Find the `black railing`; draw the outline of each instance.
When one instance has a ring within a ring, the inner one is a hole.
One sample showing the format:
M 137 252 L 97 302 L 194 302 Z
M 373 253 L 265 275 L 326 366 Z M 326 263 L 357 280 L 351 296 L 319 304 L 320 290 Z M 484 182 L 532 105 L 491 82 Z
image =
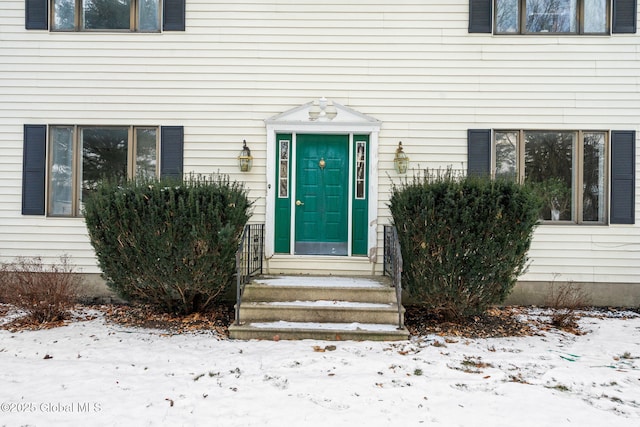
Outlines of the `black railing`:
M 384 225 L 384 265 L 383 270 L 384 274 L 390 276 L 395 290 L 398 309 L 398 318 L 399 330 L 404 328 L 402 309 L 402 281 L 403 261 L 396 227 L 391 225 Z
M 258 274 L 262 274 L 263 269 L 264 249 L 264 224 L 247 224 L 244 228 L 236 254 L 237 298 L 235 313 L 235 324 L 240 325 L 240 308 L 245 285 L 250 281 L 251 277 Z

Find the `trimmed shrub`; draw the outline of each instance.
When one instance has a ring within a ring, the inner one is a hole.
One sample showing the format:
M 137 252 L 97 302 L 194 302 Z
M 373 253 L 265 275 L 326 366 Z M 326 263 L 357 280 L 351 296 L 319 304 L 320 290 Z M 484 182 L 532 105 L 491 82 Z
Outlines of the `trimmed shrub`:
M 100 183 L 85 202 L 84 213 L 91 242 L 95 250 L 99 265 L 109 286 L 125 299 L 135 302 L 148 304 L 161 311 L 184 314 L 207 311 L 231 285 L 235 271 L 235 254 L 243 227 L 249 219 L 251 204 L 243 187 L 224 176 L 192 177 L 186 182 L 166 181 L 155 182 Z
M 421 177 L 414 177 L 413 182 L 406 182 L 400 187 L 393 187 L 389 206 L 398 232 L 404 263 L 403 280 L 411 297 L 428 308 L 448 318 L 460 318 L 482 313 L 490 306 L 504 301 L 514 286 L 517 278 L 526 269 L 527 255 L 540 209 L 540 200 L 531 188 L 509 181 L 475 177 L 456 177 L 449 171 L 432 175 L 427 172 Z
M 82 283 L 82 277 L 76 274 L 67 256 L 60 256 L 60 262 L 46 266 L 40 257 L 33 258 L 19 257 L 12 262 L 0 264 L 0 301 L 5 302 L 25 311 L 30 319 L 38 323 L 54 322 L 67 319 L 76 302 L 77 294 Z

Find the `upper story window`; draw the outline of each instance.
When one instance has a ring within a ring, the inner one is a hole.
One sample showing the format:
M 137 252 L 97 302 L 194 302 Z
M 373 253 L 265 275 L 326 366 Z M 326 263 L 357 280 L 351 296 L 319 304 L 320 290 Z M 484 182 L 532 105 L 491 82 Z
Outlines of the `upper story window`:
M 51 30 L 56 31 L 124 31 L 159 32 L 161 15 L 160 10 L 160 0 L 52 0 L 52 15 Z
M 84 31 L 153 32 L 168 31 L 185 31 L 186 5 L 186 0 L 26 0 L 25 5 L 25 30 L 48 30 L 61 32 Z
M 495 0 L 495 17 L 494 22 L 496 34 L 609 34 L 610 10 L 609 0 Z

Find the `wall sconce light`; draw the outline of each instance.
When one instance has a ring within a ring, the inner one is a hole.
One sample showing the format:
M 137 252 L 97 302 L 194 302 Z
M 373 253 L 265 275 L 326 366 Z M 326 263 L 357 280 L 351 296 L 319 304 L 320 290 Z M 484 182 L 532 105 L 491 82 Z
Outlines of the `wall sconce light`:
M 409 164 L 409 159 L 403 150 L 402 143 L 400 140 L 397 148 L 395 153 L 394 164 L 395 169 L 398 174 L 406 174 Z
M 248 172 L 251 170 L 252 166 L 253 157 L 251 155 L 251 151 L 247 145 L 246 140 L 243 140 L 243 148 L 238 157 L 240 171 L 244 172 Z

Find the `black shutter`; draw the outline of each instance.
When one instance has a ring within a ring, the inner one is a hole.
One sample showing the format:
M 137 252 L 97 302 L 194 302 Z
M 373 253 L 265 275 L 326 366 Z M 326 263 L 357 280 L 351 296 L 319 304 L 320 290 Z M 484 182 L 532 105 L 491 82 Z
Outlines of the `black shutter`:
M 474 175 L 490 175 L 491 169 L 491 129 L 468 129 L 468 166 L 467 173 L 469 176 Z
M 25 0 L 25 28 L 29 30 L 48 30 L 48 0 Z
M 637 0 L 613 0 L 613 10 L 612 29 L 612 33 L 629 33 L 633 34 L 636 33 L 637 23 Z
M 185 31 L 185 4 L 186 0 L 164 0 L 163 15 L 163 31 Z
M 45 215 L 45 180 L 46 158 L 46 125 L 25 125 L 23 136 L 23 163 L 22 186 L 22 215 Z
M 492 33 L 492 10 L 493 0 L 469 0 L 469 27 L 468 29 L 469 33 Z
M 635 131 L 611 131 L 611 186 L 610 219 L 610 224 L 634 224 L 635 220 L 635 142 L 636 138 Z
M 182 180 L 183 176 L 183 160 L 184 138 L 184 128 L 181 126 L 163 126 L 161 129 L 160 178 L 170 178 Z

